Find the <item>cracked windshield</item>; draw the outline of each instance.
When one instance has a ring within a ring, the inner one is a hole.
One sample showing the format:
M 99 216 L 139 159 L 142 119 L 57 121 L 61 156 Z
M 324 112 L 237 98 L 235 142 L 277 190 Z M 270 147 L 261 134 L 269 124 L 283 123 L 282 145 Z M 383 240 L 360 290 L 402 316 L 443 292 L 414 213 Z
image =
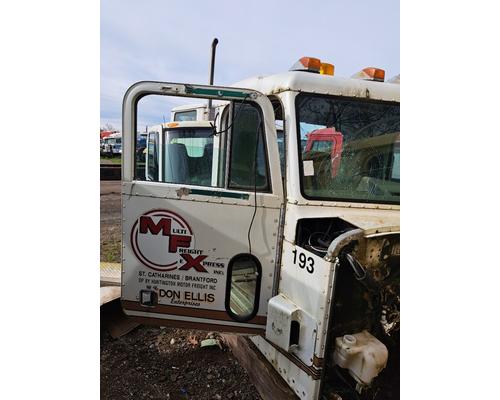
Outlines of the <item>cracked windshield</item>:
M 301 187 L 303 195 L 310 199 L 343 200 L 366 202 L 399 204 L 400 188 L 400 117 L 399 104 L 359 100 L 348 100 L 327 96 L 300 94 L 296 101 L 300 132 L 301 160 Z

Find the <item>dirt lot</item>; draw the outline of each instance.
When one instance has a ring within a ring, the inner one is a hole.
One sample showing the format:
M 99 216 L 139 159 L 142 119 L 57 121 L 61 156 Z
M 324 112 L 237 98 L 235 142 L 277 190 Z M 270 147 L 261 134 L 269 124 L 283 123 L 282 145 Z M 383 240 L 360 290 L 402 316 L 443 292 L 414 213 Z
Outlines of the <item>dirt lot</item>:
M 221 349 L 217 346 L 200 348 L 200 342 L 207 337 L 208 332 L 165 328 L 141 327 L 119 339 L 114 340 L 104 332 L 101 344 L 101 399 L 256 399 L 260 398 L 249 381 L 245 371 L 240 366 L 225 346 Z
M 218 337 L 216 333 L 191 330 L 140 326 L 121 338 L 113 339 L 104 329 L 101 334 L 101 399 L 261 399 L 255 388 L 249 381 L 248 376 L 225 346 L 201 347 L 201 341 L 209 337 Z M 120 181 L 102 181 L 101 189 L 101 261 L 120 262 Z
M 120 262 L 120 248 L 121 244 L 120 223 L 120 181 L 101 181 L 100 198 L 100 247 L 101 261 L 112 262 Z

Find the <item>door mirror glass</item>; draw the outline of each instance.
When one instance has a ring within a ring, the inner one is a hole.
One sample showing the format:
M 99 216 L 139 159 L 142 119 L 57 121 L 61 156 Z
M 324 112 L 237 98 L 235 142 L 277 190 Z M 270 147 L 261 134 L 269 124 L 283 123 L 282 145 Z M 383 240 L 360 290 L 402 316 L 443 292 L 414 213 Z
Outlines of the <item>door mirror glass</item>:
M 229 266 L 228 285 L 227 284 L 228 292 L 226 295 L 226 310 L 233 319 L 240 321 L 245 321 L 251 319 L 258 312 L 258 301 L 260 288 L 261 270 L 260 265 L 256 259 L 250 255 L 242 255 L 236 257 L 230 262 Z

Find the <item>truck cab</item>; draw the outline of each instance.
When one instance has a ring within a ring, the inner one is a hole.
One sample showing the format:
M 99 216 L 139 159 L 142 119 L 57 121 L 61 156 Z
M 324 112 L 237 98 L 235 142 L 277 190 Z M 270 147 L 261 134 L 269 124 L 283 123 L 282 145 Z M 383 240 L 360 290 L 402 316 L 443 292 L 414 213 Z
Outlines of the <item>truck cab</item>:
M 332 178 L 336 176 L 340 163 L 340 159 L 342 151 L 342 134 L 334 130 L 336 129 L 332 127 L 330 128 L 326 128 L 318 129 L 307 134 L 307 140 L 304 152 L 309 154 L 304 157 L 317 163 L 322 163 L 326 162 L 326 168 L 330 169 Z M 318 170 L 325 167 L 323 167 L 319 164 L 317 168 Z
M 350 79 L 333 76 L 333 66 L 305 56 L 288 72 L 264 77 L 251 78 L 226 87 L 163 82 L 141 82 L 132 86 L 125 95 L 123 122 L 124 139 L 122 197 L 123 212 L 122 289 L 121 302 L 125 313 L 141 322 L 250 334 L 254 343 L 299 398 L 399 399 L 399 84 L 384 82 L 383 70 L 368 67 Z M 146 96 L 171 96 L 214 101 L 214 121 L 202 121 L 194 128 L 191 122 L 171 121 L 149 131 L 145 177 L 136 174 L 134 146 L 141 101 Z M 332 146 L 322 146 L 320 141 L 332 142 Z
M 101 150 L 104 155 L 111 157 L 116 156 L 120 156 L 122 152 L 122 145 L 121 143 L 122 137 L 121 133 L 113 133 L 102 139 L 101 146 Z

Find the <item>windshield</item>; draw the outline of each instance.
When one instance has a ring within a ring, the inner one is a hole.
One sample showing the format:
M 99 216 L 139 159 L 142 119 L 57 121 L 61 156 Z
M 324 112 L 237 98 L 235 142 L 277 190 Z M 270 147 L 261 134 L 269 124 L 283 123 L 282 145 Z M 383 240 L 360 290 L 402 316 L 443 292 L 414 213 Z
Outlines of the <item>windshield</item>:
M 121 138 L 108 138 L 106 141 L 107 144 L 111 144 L 112 145 L 117 144 L 121 144 Z
M 377 102 L 307 94 L 299 94 L 296 100 L 298 120 L 300 151 L 301 188 L 304 197 L 311 199 L 344 200 L 366 202 L 399 204 L 400 184 L 399 162 L 400 158 L 399 133 L 400 128 L 399 113 L 399 103 Z
M 311 140 L 311 149 L 309 150 L 325 152 L 330 152 L 333 145 L 333 141 L 319 140 Z

